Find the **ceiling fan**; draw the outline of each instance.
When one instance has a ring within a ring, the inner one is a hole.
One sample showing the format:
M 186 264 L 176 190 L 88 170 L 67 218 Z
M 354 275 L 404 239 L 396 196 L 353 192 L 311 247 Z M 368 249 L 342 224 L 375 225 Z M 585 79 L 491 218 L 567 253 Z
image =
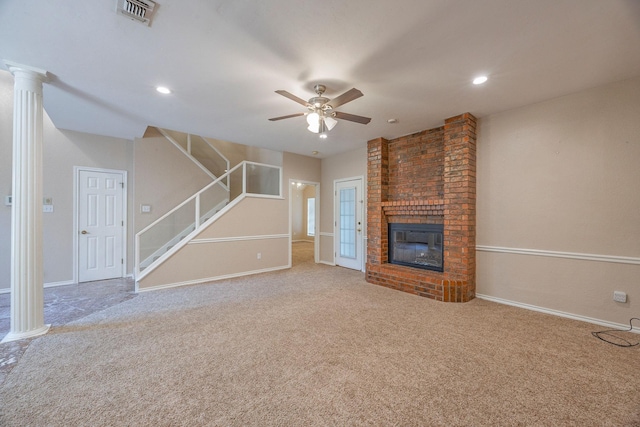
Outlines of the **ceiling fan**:
M 337 123 L 337 119 L 341 119 L 363 124 L 368 124 L 371 120 L 371 118 L 335 111 L 335 108 L 363 96 L 362 92 L 354 88 L 331 100 L 322 96 L 326 89 L 326 85 L 318 84 L 313 87 L 317 95 L 306 101 L 284 90 L 277 90 L 275 92 L 300 104 L 306 107 L 309 111 L 305 113 L 299 113 L 268 119 L 271 121 L 276 121 L 284 119 L 307 115 L 308 130 L 314 133 L 319 133 L 320 138 L 326 138 L 328 133 Z

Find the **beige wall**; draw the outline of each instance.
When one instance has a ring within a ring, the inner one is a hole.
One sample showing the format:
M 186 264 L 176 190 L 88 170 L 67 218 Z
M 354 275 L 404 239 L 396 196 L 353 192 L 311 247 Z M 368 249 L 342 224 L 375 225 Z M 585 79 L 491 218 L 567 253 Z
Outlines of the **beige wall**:
M 285 186 L 291 186 L 291 180 L 296 182 L 317 183 L 321 183 L 321 159 L 284 152 L 284 163 L 285 167 L 283 172 L 285 176 L 284 183 L 284 189 L 285 195 L 288 200 L 290 189 Z M 293 240 L 306 240 L 313 241 L 314 239 L 306 236 L 306 198 L 309 197 L 310 191 L 315 192 L 315 186 L 306 185 L 306 196 L 304 191 L 298 191 L 291 187 L 291 193 L 293 198 L 292 205 L 291 231 Z M 322 212 L 324 208 L 324 202 L 321 198 L 315 202 L 318 203 L 318 209 Z
M 625 323 L 640 310 L 640 265 L 576 259 L 580 255 L 572 255 L 568 258 L 552 258 L 553 252 L 612 257 L 619 260 L 625 257 L 640 259 L 640 89 L 640 77 L 482 118 L 478 124 L 477 179 L 477 292 L 488 296 L 610 322 Z M 626 291 L 629 297 L 627 304 L 612 301 L 613 290 Z M 523 249 L 542 251 L 536 255 L 517 253 Z
M 4 198 L 12 193 L 12 163 L 13 113 L 13 78 L 10 73 L 0 70 L 0 290 L 10 288 L 11 250 L 11 207 L 5 205 Z
M 303 194 L 303 189 L 292 186 L 291 189 L 291 236 L 293 241 L 302 240 L 304 237 L 304 225 L 303 227 L 304 209 L 303 205 L 304 201 Z
M 308 212 L 307 206 L 309 198 L 315 198 L 315 185 L 306 185 L 300 188 L 296 186 L 291 187 L 292 198 L 291 205 L 291 221 L 292 225 L 291 230 L 292 236 L 292 240 L 297 241 L 314 241 L 314 236 L 308 236 L 307 218 Z
M 134 171 L 135 175 L 133 212 L 136 232 L 141 230 L 207 185 L 212 182 L 211 178 L 205 173 L 176 147 L 164 137 L 150 129 L 144 138 L 136 139 L 134 143 L 134 158 L 135 162 Z M 151 213 L 141 213 L 141 205 L 151 205 Z
M 133 266 L 133 223 L 131 215 L 132 195 L 132 156 L 133 146 L 132 141 L 71 131 L 56 129 L 45 112 L 43 122 L 43 196 L 53 198 L 54 213 L 43 213 L 43 265 L 45 285 L 60 283 L 72 283 L 74 279 L 73 224 L 73 196 L 74 166 L 122 170 L 128 171 L 128 243 L 128 256 L 127 265 L 129 274 Z M 8 72 L 0 71 L 0 195 L 2 199 L 0 205 L 0 289 L 10 289 L 10 266 L 11 208 L 4 205 L 4 196 L 11 194 L 12 178 L 13 78 Z
M 314 241 L 314 236 L 309 236 L 308 217 L 308 202 L 310 198 L 316 198 L 316 185 L 308 185 L 303 188 L 302 194 L 302 231 L 301 240 Z
M 334 181 L 337 180 L 359 176 L 363 176 L 363 188 L 366 194 L 367 156 L 367 150 L 366 141 L 363 141 L 362 147 L 351 151 L 323 159 L 321 172 L 322 176 L 320 195 L 322 206 L 320 214 L 320 261 L 324 263 L 334 264 L 334 241 L 333 237 L 334 229 Z M 363 230 L 363 235 L 366 236 L 366 230 Z M 366 246 L 364 251 L 366 254 Z

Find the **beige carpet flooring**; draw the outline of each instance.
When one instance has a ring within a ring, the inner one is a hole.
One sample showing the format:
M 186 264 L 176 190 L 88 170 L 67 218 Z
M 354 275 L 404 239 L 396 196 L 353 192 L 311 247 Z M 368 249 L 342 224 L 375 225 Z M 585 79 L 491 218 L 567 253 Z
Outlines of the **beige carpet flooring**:
M 352 425 L 407 426 L 640 426 L 640 348 L 620 348 L 595 339 L 590 333 L 602 327 L 475 299 L 466 305 L 441 303 L 366 283 L 361 272 L 312 263 L 308 243 L 295 244 L 294 267 L 290 270 L 147 293 L 65 325 L 33 341 L 0 388 L 0 426 L 348 426 Z M 629 333 L 629 339 L 637 341 L 638 335 Z

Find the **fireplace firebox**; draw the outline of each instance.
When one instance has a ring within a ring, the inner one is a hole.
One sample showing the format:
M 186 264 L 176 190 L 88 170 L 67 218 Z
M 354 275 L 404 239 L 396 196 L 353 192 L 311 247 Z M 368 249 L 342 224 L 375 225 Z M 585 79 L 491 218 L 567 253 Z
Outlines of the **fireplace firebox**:
M 389 223 L 389 238 L 389 263 L 436 271 L 443 272 L 443 262 L 444 258 L 443 243 L 443 224 L 419 224 Z

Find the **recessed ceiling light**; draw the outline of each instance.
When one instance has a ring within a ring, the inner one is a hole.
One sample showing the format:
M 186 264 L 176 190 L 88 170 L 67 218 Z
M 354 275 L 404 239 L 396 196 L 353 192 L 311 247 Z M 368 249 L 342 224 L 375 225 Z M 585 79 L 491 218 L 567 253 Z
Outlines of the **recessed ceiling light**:
M 317 155 L 320 153 L 317 151 L 312 151 L 312 155 Z
M 473 84 L 478 85 L 485 83 L 488 79 L 488 77 L 486 76 L 478 76 L 480 77 L 476 77 L 473 81 Z
M 399 122 L 400 121 L 396 118 L 391 118 L 393 119 L 388 119 L 387 122 L 391 124 L 395 124 Z
M 171 92 L 171 90 L 166 87 L 160 86 L 156 87 L 156 89 L 159 93 L 166 94 L 170 94 Z

